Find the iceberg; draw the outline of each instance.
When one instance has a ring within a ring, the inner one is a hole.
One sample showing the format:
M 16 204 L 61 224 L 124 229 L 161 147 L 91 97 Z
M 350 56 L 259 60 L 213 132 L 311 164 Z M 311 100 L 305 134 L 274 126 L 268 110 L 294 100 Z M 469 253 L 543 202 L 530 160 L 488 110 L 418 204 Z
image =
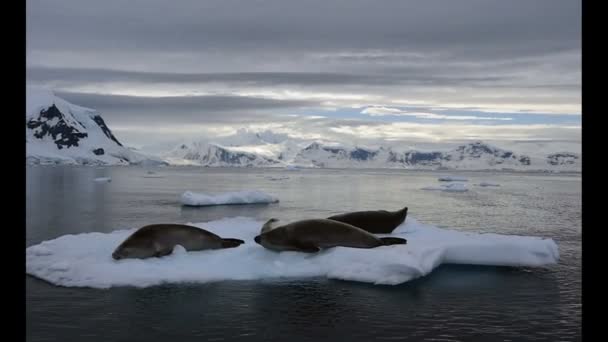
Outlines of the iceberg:
M 118 230 L 108 233 L 97 232 L 63 236 L 26 248 L 26 273 L 59 286 L 76 287 L 107 288 L 121 286 L 146 287 L 169 283 L 204 283 L 228 280 L 252 280 L 321 277 L 385 285 L 397 285 L 429 274 L 441 264 L 462 264 L 477 265 L 543 267 L 557 263 L 559 258 L 558 245 L 550 238 L 456 231 L 421 223 L 411 216 L 390 235 L 408 239 L 407 245 L 384 246 L 371 249 L 362 249 L 342 247 L 329 248 L 314 254 L 295 252 L 276 252 L 265 249 L 253 241 L 264 222 L 250 218 L 236 217 L 202 223 L 190 224 L 206 229 L 224 237 L 243 239 L 246 243 L 236 248 L 191 252 L 187 252 L 180 246 L 175 247 L 173 254 L 161 258 L 113 260 L 111 256 L 112 250 L 137 229 Z
M 265 178 L 272 181 L 283 180 L 290 179 L 290 177 L 286 176 L 281 176 L 273 177 L 275 176 L 270 176 Z
M 278 202 L 278 198 L 260 191 L 253 190 L 245 190 L 247 191 L 229 192 L 213 195 L 188 191 L 187 191 L 182 194 L 180 199 L 182 204 L 188 206 L 210 206 L 215 205 L 238 204 L 277 203 Z
M 468 179 L 463 177 L 451 176 L 446 176 L 438 178 L 439 181 L 446 181 L 450 182 L 455 181 L 468 181 Z
M 465 185 L 466 184 L 458 183 L 452 183 L 448 184 L 439 186 L 433 186 L 421 188 L 421 190 L 434 190 L 450 192 L 464 192 L 468 191 L 468 190 Z
M 497 187 L 501 185 L 497 183 L 487 182 L 480 182 L 478 185 L 482 187 Z

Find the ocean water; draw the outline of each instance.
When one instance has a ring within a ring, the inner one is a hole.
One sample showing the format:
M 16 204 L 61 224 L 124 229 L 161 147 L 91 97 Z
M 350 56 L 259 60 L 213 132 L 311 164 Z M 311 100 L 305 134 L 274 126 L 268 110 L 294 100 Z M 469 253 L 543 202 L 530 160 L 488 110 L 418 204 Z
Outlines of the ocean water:
M 231 281 L 194 285 L 164 285 L 141 289 L 126 287 L 103 290 L 59 287 L 26 275 L 26 335 L 28 341 L 152 341 L 170 338 L 176 341 L 305 341 L 344 340 L 359 341 L 382 340 L 431 341 L 578 341 L 581 337 L 581 175 L 489 172 L 430 172 L 395 170 L 299 170 L 206 168 L 72 167 L 27 167 L 27 190 L 26 245 L 30 246 L 62 235 L 86 232 L 105 232 L 163 222 L 206 222 L 226 217 L 243 216 L 264 220 L 273 217 L 289 220 L 327 216 L 346 211 L 380 209 L 395 210 L 408 205 L 408 214 L 422 222 L 464 231 L 553 237 L 560 249 L 560 263 L 546 269 L 444 265 L 425 277 L 398 286 L 385 286 L 315 278 L 274 281 Z M 237 205 L 196 208 L 180 206 L 179 196 L 186 191 L 212 192 L 262 190 L 280 198 L 277 204 Z M 468 177 L 468 192 L 456 193 L 419 190 L 424 187 L 438 185 L 437 177 L 448 175 Z M 499 183 L 501 187 L 481 187 L 473 185 L 484 181 Z M 97 177 L 112 177 L 109 183 L 94 182 Z

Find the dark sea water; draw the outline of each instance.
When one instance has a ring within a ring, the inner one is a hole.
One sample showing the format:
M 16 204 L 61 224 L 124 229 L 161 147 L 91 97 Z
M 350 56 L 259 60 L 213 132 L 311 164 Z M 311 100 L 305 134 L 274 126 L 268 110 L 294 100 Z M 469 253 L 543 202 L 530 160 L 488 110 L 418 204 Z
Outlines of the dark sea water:
M 275 217 L 287 220 L 326 216 L 345 211 L 409 207 L 408 215 L 422 222 L 465 231 L 552 237 L 559 246 L 560 263 L 543 269 L 452 265 L 443 265 L 427 276 L 401 285 L 389 286 L 315 278 L 274 281 L 228 281 L 195 285 L 164 285 L 140 289 L 125 287 L 104 290 L 60 287 L 26 275 L 26 333 L 28 341 L 296 341 L 370 341 L 374 340 L 439 341 L 581 341 L 581 175 L 468 172 L 449 173 L 469 178 L 469 193 L 451 193 L 419 190 L 423 187 L 438 185 L 437 178 L 448 173 L 394 170 L 306 170 L 296 171 L 257 169 L 157 168 L 152 175 L 137 167 L 27 167 L 27 247 L 68 233 L 105 232 L 161 222 L 204 222 L 226 217 L 243 216 L 264 219 Z M 265 205 L 238 205 L 197 208 L 182 207 L 177 200 L 183 191 L 224 192 L 244 189 L 261 190 L 280 197 L 280 203 Z M 500 187 L 479 187 L 472 185 L 481 181 L 498 182 Z M 93 178 L 107 176 L 113 178 L 111 183 L 95 183 Z

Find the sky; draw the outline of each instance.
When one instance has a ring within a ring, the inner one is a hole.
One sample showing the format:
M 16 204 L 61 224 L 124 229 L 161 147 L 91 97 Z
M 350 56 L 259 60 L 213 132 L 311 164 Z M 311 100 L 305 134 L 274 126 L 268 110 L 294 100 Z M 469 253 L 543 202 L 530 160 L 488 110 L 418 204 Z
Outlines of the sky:
M 219 0 L 141 1 L 27 0 L 26 35 L 26 83 L 45 86 L 72 103 L 98 110 L 119 139 L 127 145 L 139 147 L 176 141 L 230 135 L 239 129 L 266 130 L 301 138 L 322 138 L 355 143 L 386 141 L 416 143 L 447 143 L 473 140 L 581 144 L 581 2 L 572 0 L 471 0 L 451 1 L 421 0 L 411 1 L 371 0 L 245 1 Z

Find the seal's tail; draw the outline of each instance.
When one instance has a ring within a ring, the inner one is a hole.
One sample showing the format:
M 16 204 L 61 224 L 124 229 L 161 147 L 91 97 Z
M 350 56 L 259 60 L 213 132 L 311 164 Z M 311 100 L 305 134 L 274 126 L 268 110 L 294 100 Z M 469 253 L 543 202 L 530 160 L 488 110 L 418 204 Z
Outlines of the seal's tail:
M 237 247 L 245 242 L 242 240 L 229 238 L 225 238 L 223 239 L 222 240 L 222 248 L 232 248 Z
M 407 240 L 402 238 L 388 237 L 383 237 L 379 239 L 385 244 L 383 245 L 387 245 L 406 244 L 407 242 Z
M 401 225 L 406 219 L 408 211 L 408 207 L 404 207 L 404 208 L 400 210 L 401 216 L 402 214 L 402 219 L 400 223 L 399 221 L 399 225 Z

